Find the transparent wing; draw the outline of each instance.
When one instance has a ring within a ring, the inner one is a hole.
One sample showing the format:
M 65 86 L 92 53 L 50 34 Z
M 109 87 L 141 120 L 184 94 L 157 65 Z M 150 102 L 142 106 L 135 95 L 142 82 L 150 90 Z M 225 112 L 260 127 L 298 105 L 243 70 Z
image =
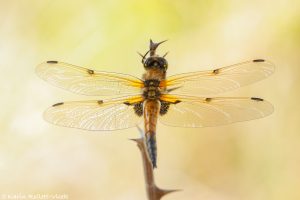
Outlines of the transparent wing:
M 202 96 L 212 95 L 236 89 L 242 86 L 250 84 L 265 78 L 272 74 L 275 68 L 271 62 L 259 59 L 233 65 L 208 71 L 203 71 L 180 74 L 168 77 L 167 80 L 161 83 L 161 86 L 166 86 L 168 91 L 173 91 L 177 94 L 192 94 Z
M 163 95 L 161 100 L 170 103 L 169 108 L 166 114 L 159 117 L 160 122 L 166 125 L 172 126 L 185 127 L 206 127 L 224 125 L 236 122 L 246 121 L 261 118 L 271 114 L 273 111 L 273 106 L 268 102 L 262 99 L 253 97 L 241 97 L 243 98 L 235 97 L 227 97 L 207 98 L 191 97 L 179 96 Z
M 51 107 L 46 110 L 44 114 L 44 118 L 49 122 L 60 126 L 76 128 L 88 130 L 98 131 L 105 130 L 113 130 L 124 129 L 136 126 L 142 119 L 142 118 L 135 114 L 134 110 L 133 105 L 142 101 L 142 96 L 135 96 L 137 97 L 124 98 L 105 101 L 100 100 L 71 102 L 64 102 L 55 104 Z
M 143 81 L 133 76 L 117 73 L 104 72 L 96 71 L 89 69 L 65 63 L 56 61 L 47 61 L 37 66 L 36 73 L 43 79 L 54 85 L 70 91 L 76 93 L 85 95 L 98 96 L 116 95 L 123 94 L 136 94 L 140 93 L 143 86 Z

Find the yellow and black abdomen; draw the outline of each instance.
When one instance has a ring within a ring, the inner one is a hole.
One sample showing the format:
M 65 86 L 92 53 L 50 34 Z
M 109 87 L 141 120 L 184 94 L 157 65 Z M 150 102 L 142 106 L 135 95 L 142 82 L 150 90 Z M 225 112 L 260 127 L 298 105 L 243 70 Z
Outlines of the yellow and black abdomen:
M 151 161 L 154 168 L 156 167 L 157 154 L 156 137 L 156 128 L 158 115 L 160 111 L 160 101 L 156 99 L 150 100 L 146 99 L 144 103 L 144 112 L 145 138 L 149 156 L 150 156 Z

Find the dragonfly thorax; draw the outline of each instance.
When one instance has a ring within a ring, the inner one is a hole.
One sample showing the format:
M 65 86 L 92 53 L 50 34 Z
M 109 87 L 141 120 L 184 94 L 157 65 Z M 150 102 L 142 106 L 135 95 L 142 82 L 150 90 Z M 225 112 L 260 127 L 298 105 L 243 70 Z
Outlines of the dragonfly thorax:
M 145 99 L 158 99 L 161 94 L 159 87 L 160 81 L 155 79 L 149 79 L 144 82 L 144 86 L 145 84 L 143 95 Z
M 149 80 L 145 80 L 144 83 L 145 87 L 159 87 L 160 81 L 156 79 L 147 79 Z

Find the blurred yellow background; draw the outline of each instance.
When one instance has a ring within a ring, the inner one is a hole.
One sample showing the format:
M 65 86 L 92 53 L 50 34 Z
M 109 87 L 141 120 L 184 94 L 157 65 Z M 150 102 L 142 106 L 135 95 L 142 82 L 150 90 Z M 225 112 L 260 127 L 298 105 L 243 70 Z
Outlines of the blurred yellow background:
M 191 129 L 171 128 L 159 124 L 157 133 L 158 149 L 158 168 L 155 173 L 158 186 L 168 189 L 183 189 L 183 191 L 166 196 L 166 200 L 186 199 L 221 200 L 294 200 L 300 199 L 300 71 L 300 0 L 208 0 L 204 1 L 190 0 L 186 1 L 162 0 L 143 1 L 135 0 L 120 1 L 78 0 L 74 1 L 24 0 L 5 1 L 0 0 L 0 89 L 1 93 L 0 156 L 0 194 L 67 194 L 70 200 L 100 200 L 146 199 L 143 174 L 140 155 L 135 144 L 127 139 L 139 137 L 138 131 L 134 129 L 106 133 L 85 131 L 59 127 L 46 123 L 42 118 L 43 111 L 54 103 L 69 100 L 82 100 L 88 97 L 76 95 L 52 86 L 37 77 L 34 71 L 37 64 L 47 60 L 58 60 L 99 70 L 127 73 L 140 77 L 144 70 L 136 51 L 144 52 L 148 50 L 149 38 L 158 41 L 170 39 L 157 50 L 161 54 L 168 51 L 169 74 L 208 69 L 232 64 L 249 59 L 262 58 L 270 60 L 276 64 L 276 71 L 274 75 L 265 80 L 224 95 L 229 96 L 258 96 L 268 100 L 274 104 L 275 112 L 269 117 L 253 121 L 213 128 Z

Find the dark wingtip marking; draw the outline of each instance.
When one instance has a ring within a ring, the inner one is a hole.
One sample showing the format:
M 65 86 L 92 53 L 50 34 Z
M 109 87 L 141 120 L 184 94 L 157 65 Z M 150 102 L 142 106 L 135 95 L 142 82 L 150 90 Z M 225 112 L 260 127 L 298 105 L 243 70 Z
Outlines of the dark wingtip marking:
M 256 97 L 251 97 L 251 100 L 260 101 L 265 101 L 263 99 Z
M 216 75 L 217 74 L 219 74 L 220 70 L 219 69 L 215 69 L 215 71 L 214 69 L 212 73 Z
M 88 69 L 87 71 L 90 75 L 94 74 L 94 70 Z
M 59 62 L 57 61 L 47 61 L 48 64 L 57 64 Z
M 213 98 L 205 98 L 205 102 L 210 102 L 212 99 Z
M 103 100 L 99 100 L 96 102 L 100 105 L 103 104 Z
M 55 104 L 51 106 L 55 107 L 58 106 L 65 104 L 62 102 L 58 103 Z
M 265 60 L 263 59 L 257 59 L 253 60 L 253 62 L 265 62 Z

